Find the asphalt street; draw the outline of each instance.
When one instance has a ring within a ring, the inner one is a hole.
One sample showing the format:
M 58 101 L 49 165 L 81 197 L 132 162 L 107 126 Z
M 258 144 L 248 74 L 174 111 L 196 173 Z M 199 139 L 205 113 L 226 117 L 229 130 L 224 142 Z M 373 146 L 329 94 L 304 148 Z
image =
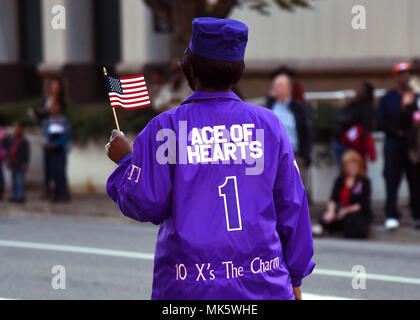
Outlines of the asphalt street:
M 39 218 L 0 216 L 0 299 L 149 299 L 151 293 L 154 249 L 158 228 L 152 225 L 95 219 L 73 219 L 61 217 L 45 217 Z M 315 239 L 315 253 L 314 260 L 317 264 L 315 272 L 303 281 L 303 298 L 308 299 L 420 299 L 420 248 L 419 244 L 395 243 L 375 241 L 353 241 L 331 238 Z M 53 277 L 52 268 L 58 265 L 65 267 L 66 289 L 54 289 L 51 284 Z M 366 271 L 366 287 L 357 289 L 353 288 L 352 283 L 360 284 L 352 267 L 359 265 Z

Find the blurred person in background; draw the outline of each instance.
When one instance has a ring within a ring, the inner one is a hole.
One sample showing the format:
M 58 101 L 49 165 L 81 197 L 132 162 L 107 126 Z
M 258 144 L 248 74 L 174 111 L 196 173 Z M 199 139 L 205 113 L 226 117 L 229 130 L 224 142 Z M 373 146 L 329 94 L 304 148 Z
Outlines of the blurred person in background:
M 4 196 L 5 186 L 5 182 L 3 168 L 3 163 L 6 158 L 7 154 L 7 150 L 4 145 L 4 142 L 7 137 L 7 131 L 5 130 L 0 126 L 0 200 L 2 200 Z
M 173 63 L 171 69 L 171 73 L 168 82 L 163 85 L 158 92 L 154 99 L 153 104 L 154 109 L 159 112 L 163 112 L 179 106 L 192 92 L 189 86 L 187 81 L 184 76 L 181 68 L 178 63 Z
M 360 154 L 354 150 L 347 150 L 342 157 L 342 173 L 335 181 L 332 193 L 328 203 L 327 210 L 323 215 L 319 224 L 313 226 L 312 230 L 314 235 L 321 236 L 326 229 L 329 233 L 343 232 L 344 236 L 350 238 L 367 238 L 369 235 L 369 230 L 372 218 L 371 207 L 371 186 L 370 181 L 365 175 L 365 169 L 364 161 Z
M 296 72 L 286 66 L 281 66 L 273 72 L 271 76 L 272 80 L 277 76 L 281 74 L 287 74 L 291 80 L 292 84 L 292 95 L 294 100 L 299 103 L 303 103 L 304 101 L 304 89 L 301 83 L 296 77 Z
M 41 106 L 35 110 L 31 109 L 28 112 L 29 117 L 34 121 L 44 126 L 46 120 L 50 115 L 52 105 L 57 101 L 62 107 L 64 113 L 66 107 L 65 96 L 65 88 L 62 80 L 58 77 L 52 77 L 48 82 L 46 90 L 47 94 L 43 101 Z M 52 195 L 51 186 L 53 182 L 53 178 L 51 174 L 52 170 L 50 161 L 50 157 L 48 157 L 48 151 L 44 148 L 43 152 L 44 172 L 44 193 L 41 198 L 44 199 L 50 199 Z
M 409 165 L 411 169 L 410 173 L 412 176 L 412 189 L 414 193 L 411 199 L 412 203 L 411 206 L 413 214 L 413 226 L 416 228 L 420 228 L 420 99 L 418 94 L 417 96 L 414 91 L 406 94 L 402 104 L 400 118 L 401 131 L 402 129 L 405 134 L 406 143 L 408 151 L 408 157 Z
M 58 100 L 50 106 L 50 116 L 46 119 L 45 126 L 45 140 L 44 147 L 48 162 L 50 165 L 50 174 L 54 183 L 54 193 L 52 199 L 54 201 L 65 201 L 70 199 L 70 197 L 66 173 L 67 157 L 71 135 L 71 126 L 66 116 L 62 112 L 62 106 Z
M 341 167 L 341 158 L 343 153 L 349 149 L 354 149 L 358 151 L 365 160 L 369 157 L 371 161 L 376 161 L 376 151 L 371 133 L 373 125 L 374 111 L 374 86 L 368 82 L 363 82 L 356 90 L 356 96 L 349 104 L 339 111 L 336 120 L 336 125 L 334 131 L 334 138 L 333 147 L 338 165 Z
M 300 169 L 301 176 L 305 186 L 308 187 L 307 169 L 311 162 L 311 154 L 313 130 L 312 119 L 308 108 L 294 99 L 292 95 L 292 81 L 290 77 L 287 73 L 280 73 L 273 79 L 270 91 L 266 103 L 266 107 L 272 110 L 282 122 L 285 128 L 294 152 L 297 163 Z
M 412 65 L 412 75 L 410 79 L 410 86 L 412 89 L 416 94 L 420 94 L 420 59 L 417 58 L 413 60 Z
M 9 200 L 13 202 L 21 203 L 25 202 L 25 175 L 29 165 L 30 149 L 29 144 L 27 140 L 24 135 L 24 126 L 21 122 L 16 122 L 13 127 L 13 136 L 4 139 L 3 144 L 7 150 L 7 156 L 9 168 L 11 169 L 12 175 L 12 195 Z
M 384 150 L 384 176 L 386 184 L 386 194 L 385 217 L 386 215 L 385 227 L 389 230 L 393 230 L 399 228 L 399 222 L 400 214 L 397 208 L 399 187 L 401 182 L 404 171 L 407 177 L 410 193 L 410 206 L 413 219 L 418 221 L 420 214 L 416 208 L 416 187 L 415 176 L 413 173 L 413 167 L 409 157 L 408 147 L 406 139 L 406 130 L 401 127 L 400 118 L 401 109 L 402 111 L 415 100 L 417 100 L 409 84 L 412 68 L 410 64 L 406 62 L 396 64 L 393 68 L 393 72 L 396 84 L 396 88 L 389 90 L 382 98 L 378 110 L 378 124 L 380 129 L 384 131 L 386 136 Z
M 64 114 L 66 106 L 65 97 L 65 90 L 64 85 L 61 79 L 57 77 L 53 77 L 48 81 L 47 90 L 47 94 L 43 101 L 41 106 L 36 109 L 30 109 L 29 114 L 32 119 L 42 123 L 50 115 L 51 107 L 55 102 L 55 100 L 59 102 L 63 109 Z
M 156 98 L 159 94 L 165 82 L 164 72 L 160 70 L 154 70 L 150 72 L 150 81 L 148 84 L 148 90 L 150 99 L 152 103 L 152 109 L 156 109 L 155 103 L 154 102 Z

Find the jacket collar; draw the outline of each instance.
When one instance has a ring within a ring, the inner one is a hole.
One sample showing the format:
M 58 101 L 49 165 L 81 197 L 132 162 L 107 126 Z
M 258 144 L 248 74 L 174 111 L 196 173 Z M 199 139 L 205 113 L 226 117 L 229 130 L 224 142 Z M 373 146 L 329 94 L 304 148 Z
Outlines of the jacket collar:
M 188 103 L 192 101 L 203 100 L 224 100 L 229 99 L 233 100 L 242 101 L 235 93 L 231 91 L 225 92 L 212 92 L 200 91 L 196 91 L 188 97 L 182 104 L 184 104 Z

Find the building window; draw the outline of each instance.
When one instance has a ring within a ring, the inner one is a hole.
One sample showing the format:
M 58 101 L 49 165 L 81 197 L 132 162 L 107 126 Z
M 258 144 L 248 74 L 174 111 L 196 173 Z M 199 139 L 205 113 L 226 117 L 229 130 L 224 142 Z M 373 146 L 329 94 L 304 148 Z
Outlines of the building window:
M 95 59 L 98 63 L 111 65 L 120 61 L 121 52 L 120 39 L 120 0 L 94 0 L 94 28 L 95 50 Z
M 20 44 L 20 61 L 26 64 L 36 64 L 42 61 L 42 49 L 41 26 L 41 15 L 40 0 L 19 0 L 19 22 Z

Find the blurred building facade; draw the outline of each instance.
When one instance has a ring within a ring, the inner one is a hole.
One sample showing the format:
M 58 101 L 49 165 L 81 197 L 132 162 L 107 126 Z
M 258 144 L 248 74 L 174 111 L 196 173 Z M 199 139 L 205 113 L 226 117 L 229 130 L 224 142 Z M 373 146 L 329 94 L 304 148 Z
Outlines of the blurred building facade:
M 107 66 L 110 72 L 126 73 L 140 72 L 146 64 L 163 63 L 168 60 L 169 42 L 169 34 L 161 31 L 156 26 L 153 15 L 141 0 L 0 0 L 0 73 L 5 76 L 0 78 L 0 86 L 3 90 L 0 94 L 0 102 L 16 100 L 41 94 L 41 80 L 53 76 L 63 76 L 70 100 L 77 103 L 93 102 L 105 94 L 101 66 Z M 65 29 L 53 29 L 52 20 L 56 14 L 53 8 L 58 5 L 65 7 Z
M 103 82 L 100 66 L 106 65 L 110 72 L 125 74 L 141 72 L 148 66 L 169 64 L 172 59 L 170 52 L 170 35 L 141 0 L 0 0 L 0 71 L 3 76 L 0 80 L 0 102 L 16 100 L 42 94 L 41 80 L 53 75 L 65 77 L 69 99 L 77 103 L 91 102 L 104 97 Z M 313 0 L 311 10 L 299 9 L 292 13 L 283 11 L 272 5 L 269 16 L 262 15 L 244 5 L 234 9 L 230 17 L 244 21 L 250 27 L 249 44 L 246 56 L 247 72 L 240 85 L 249 97 L 262 96 L 268 88 L 270 70 L 280 65 L 285 64 L 297 68 L 306 90 L 334 90 L 351 88 L 362 79 L 371 80 L 377 87 L 388 87 L 391 83 L 390 66 L 398 61 L 420 56 L 420 42 L 416 40 L 420 31 L 420 20 L 416 17 L 420 9 L 420 0 Z M 355 5 L 363 5 L 366 9 L 366 30 L 353 30 L 351 22 L 354 16 L 351 9 Z M 54 14 L 53 7 L 61 4 L 66 10 L 66 29 L 54 29 L 51 24 Z

